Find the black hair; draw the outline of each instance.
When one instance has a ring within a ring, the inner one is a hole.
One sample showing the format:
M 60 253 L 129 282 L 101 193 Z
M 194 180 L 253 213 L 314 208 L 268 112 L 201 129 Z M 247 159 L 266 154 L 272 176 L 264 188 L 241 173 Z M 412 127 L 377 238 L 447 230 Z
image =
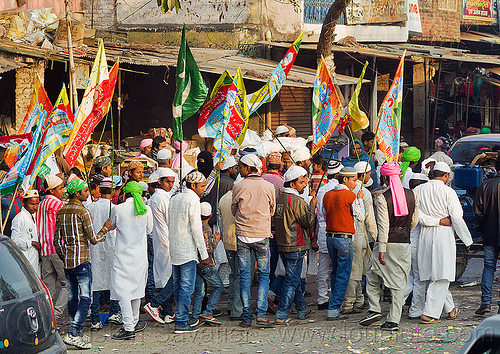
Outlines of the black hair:
M 409 186 L 412 190 L 419 185 L 422 184 L 426 183 L 428 181 L 413 179 L 412 178 L 409 182 Z
M 160 188 L 160 186 L 158 182 L 151 182 L 153 183 L 148 183 L 148 187 L 149 186 L 156 189 L 156 188 Z
M 448 173 L 442 171 L 436 170 L 435 171 L 433 167 L 429 173 L 429 178 L 432 179 L 443 177 Z
M 364 133 L 363 132 L 361 139 L 362 143 L 367 142 L 375 139 L 375 134 L 372 132 L 368 131 Z
M 278 170 L 282 167 L 278 164 L 277 164 L 272 163 L 268 164 L 268 170 Z
M 210 216 L 204 216 L 202 215 L 201 217 L 202 221 L 209 220 L 210 218 Z
M 311 159 L 311 162 L 317 165 L 321 165 L 323 171 L 325 171 L 327 168 L 327 160 L 323 156 L 319 154 L 315 154 Z
M 337 179 L 341 185 L 344 181 L 344 178 L 347 178 L 348 180 L 349 176 L 342 176 L 339 174 L 337 178 Z
M 101 194 L 112 194 L 112 188 L 106 187 L 100 187 L 100 190 Z
M 249 166 L 240 161 L 240 162 L 243 166 L 251 168 L 250 169 L 250 173 L 257 173 L 259 172 L 257 168 L 253 166 Z
M 155 136 L 157 137 L 153 138 L 152 147 L 152 149 L 156 150 L 158 149 L 160 144 L 166 141 L 166 140 L 167 139 L 162 136 Z
M 72 194 L 69 194 L 68 192 L 68 198 L 70 199 L 74 199 L 75 198 L 75 194 L 76 192 Z
M 83 176 L 81 171 L 76 167 L 72 167 L 69 171 L 70 174 L 74 174 L 81 179 L 83 179 Z

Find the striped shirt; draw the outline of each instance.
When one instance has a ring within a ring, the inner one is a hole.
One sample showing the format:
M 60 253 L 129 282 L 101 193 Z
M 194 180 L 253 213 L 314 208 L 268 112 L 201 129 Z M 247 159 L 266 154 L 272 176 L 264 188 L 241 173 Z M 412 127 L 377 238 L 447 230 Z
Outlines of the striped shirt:
M 71 199 L 68 204 L 63 207 L 58 211 L 55 229 L 54 240 L 54 244 L 56 251 L 60 258 L 64 261 L 65 269 L 71 269 L 76 267 L 85 262 L 90 262 L 89 249 L 88 241 L 93 245 L 105 240 L 108 229 L 104 227 L 96 234 L 94 230 L 93 224 L 90 212 L 86 209 L 80 201 L 76 199 Z
M 54 247 L 54 235 L 56 220 L 56 215 L 59 209 L 65 205 L 63 201 L 56 197 L 49 194 L 40 204 L 38 209 L 36 222 L 38 229 L 39 241 L 41 244 L 41 256 L 47 256 L 55 253 L 56 251 Z

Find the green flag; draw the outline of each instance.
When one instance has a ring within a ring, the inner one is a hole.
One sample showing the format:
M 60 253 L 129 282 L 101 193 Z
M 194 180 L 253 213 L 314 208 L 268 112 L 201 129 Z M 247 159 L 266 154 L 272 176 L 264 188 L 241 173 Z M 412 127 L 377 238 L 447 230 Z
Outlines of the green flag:
M 182 123 L 196 113 L 203 104 L 206 98 L 208 91 L 200 72 L 189 48 L 187 44 L 186 35 L 186 28 L 184 24 L 176 71 L 176 90 L 173 102 L 173 139 L 177 141 L 183 141 L 183 136 Z

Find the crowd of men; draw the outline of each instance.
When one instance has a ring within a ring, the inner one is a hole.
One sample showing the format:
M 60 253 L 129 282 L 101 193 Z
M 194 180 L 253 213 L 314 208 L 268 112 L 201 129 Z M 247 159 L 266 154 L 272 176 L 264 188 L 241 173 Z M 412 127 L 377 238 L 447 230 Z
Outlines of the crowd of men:
M 82 350 L 92 348 L 89 338 L 82 332 L 89 311 L 92 331 L 102 330 L 104 321 L 124 326 L 111 337 L 117 340 L 129 339 L 145 329 L 146 322 L 138 320 L 141 308 L 156 321 L 163 324 L 174 323 L 174 333 L 196 332 L 201 325 L 220 325 L 218 303 L 224 288 L 219 269 L 221 262 L 230 268 L 227 314 L 245 328 L 254 326 L 266 328 L 289 324 L 293 307 L 298 320 L 307 319 L 312 312 L 304 298 L 307 274 L 317 274 L 317 310 L 326 310 L 327 321 L 343 320 L 350 314 L 369 309 L 359 325 L 368 326 L 382 319 L 381 299 L 390 295 L 390 308 L 381 329 L 398 331 L 403 306 L 409 294 L 413 293 L 408 316 L 425 324 L 438 323 L 443 312 L 450 319 L 455 319 L 461 310 L 454 304 L 448 285 L 455 280 L 455 233 L 468 248 L 472 243 L 457 195 L 449 186 L 451 171 L 449 158 L 442 150 L 423 161 L 419 174 L 420 150 L 402 145 L 399 162 L 386 163 L 380 150 L 373 149 L 374 134 L 369 132 L 351 143 L 349 157 L 328 162 L 320 155 L 311 156 L 308 146 L 299 144 L 288 150 L 268 151 L 263 157 L 254 147 L 245 147 L 221 163 L 214 161 L 211 153 L 204 151 L 198 155 L 196 170 L 181 157 L 187 146 L 176 142 L 169 148 L 164 137 L 142 140 L 139 155 L 156 159 L 158 167 L 144 184 L 144 164 L 138 160 L 131 161 L 124 179 L 113 174 L 111 158 L 97 158 L 88 184 L 77 169 L 65 181 L 56 175 L 46 176 L 42 202 L 38 190 L 27 190 L 23 197 L 23 209 L 12 222 L 12 239 L 24 253 L 48 288 L 53 299 L 56 319 L 61 319 L 67 308 L 71 325 L 63 341 Z M 480 315 L 491 310 L 491 288 L 498 250 L 498 238 L 490 242 Z M 483 199 L 475 206 L 487 229 L 493 227 L 488 215 L 496 208 L 498 222 L 498 187 L 486 184 Z M 288 138 L 291 129 L 281 126 L 276 129 L 277 139 Z M 258 284 L 255 309 L 253 309 L 251 287 L 255 277 Z M 109 314 L 100 314 L 101 304 L 109 299 Z M 222 256 L 215 257 L 216 249 L 222 249 Z M 275 313 L 275 319 L 269 318 L 268 312 Z M 490 195 L 496 187 L 496 198 Z

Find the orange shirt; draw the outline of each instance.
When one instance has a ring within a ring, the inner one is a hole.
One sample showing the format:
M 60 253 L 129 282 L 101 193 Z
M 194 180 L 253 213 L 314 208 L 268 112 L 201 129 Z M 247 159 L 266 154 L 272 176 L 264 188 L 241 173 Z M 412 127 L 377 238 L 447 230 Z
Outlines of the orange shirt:
M 323 201 L 323 205 L 325 209 L 326 229 L 327 232 L 338 233 L 354 234 L 355 230 L 354 221 L 351 207 L 357 196 L 351 191 L 343 189 L 333 189 L 325 194 Z

